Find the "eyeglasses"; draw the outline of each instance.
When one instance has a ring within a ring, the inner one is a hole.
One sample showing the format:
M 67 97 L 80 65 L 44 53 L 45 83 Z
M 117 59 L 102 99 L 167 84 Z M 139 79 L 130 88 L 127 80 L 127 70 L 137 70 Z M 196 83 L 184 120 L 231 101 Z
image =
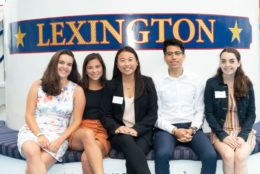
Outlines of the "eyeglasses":
M 173 52 L 167 52 L 165 53 L 167 57 L 168 56 L 174 56 L 172 55 L 176 56 L 179 56 L 183 54 L 183 52 L 181 51 L 177 51 Z

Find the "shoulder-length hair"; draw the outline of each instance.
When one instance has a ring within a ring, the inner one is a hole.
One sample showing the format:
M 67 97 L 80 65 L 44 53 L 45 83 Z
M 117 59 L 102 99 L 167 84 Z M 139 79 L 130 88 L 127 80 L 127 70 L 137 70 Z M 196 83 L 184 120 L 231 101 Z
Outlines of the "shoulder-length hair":
M 74 54 L 69 50 L 59 50 L 61 51 L 57 51 L 52 57 L 45 71 L 41 80 L 42 80 L 42 87 L 43 91 L 47 93 L 49 95 L 56 96 L 60 94 L 62 90 L 60 84 L 60 78 L 58 74 L 58 70 L 57 69 L 60 56 L 65 54 L 66 55 L 70 55 L 68 56 L 72 57 L 73 61 L 71 73 L 69 74 L 68 79 L 69 80 L 75 83 L 80 84 L 80 75 L 77 68 L 77 64 L 75 60 Z
M 123 52 L 129 52 L 133 54 L 138 64 L 134 74 L 135 78 L 135 88 L 136 90 L 135 94 L 136 94 L 135 98 L 138 98 L 143 92 L 144 88 L 144 84 L 143 75 L 141 74 L 141 70 L 140 65 L 139 58 L 136 52 L 133 48 L 129 46 L 122 47 L 124 48 L 119 49 L 115 57 L 114 64 L 113 75 L 112 79 L 118 78 L 122 78 L 122 75 L 120 71 L 117 66 L 118 58 L 119 54 L 121 54 Z
M 221 56 L 224 52 L 233 53 L 235 56 L 238 62 L 240 62 L 240 66 L 237 69 L 235 73 L 234 86 L 234 93 L 235 97 L 244 97 L 247 95 L 249 88 L 252 84 L 249 78 L 245 74 L 242 68 L 241 58 L 240 54 L 237 49 L 231 48 L 224 48 L 221 52 L 219 56 L 221 59 Z M 221 68 L 219 67 L 217 71 L 217 76 L 223 77 L 223 72 Z
M 87 74 L 87 66 L 90 61 L 96 59 L 99 61 L 102 67 L 103 71 L 103 73 L 100 79 L 99 80 L 99 81 L 101 84 L 103 88 L 105 85 L 106 80 L 107 82 L 106 73 L 106 67 L 104 62 L 100 54 L 96 53 L 92 53 L 88 55 L 87 55 L 83 63 L 82 70 L 82 86 L 84 89 L 88 89 L 89 87 L 89 76 Z

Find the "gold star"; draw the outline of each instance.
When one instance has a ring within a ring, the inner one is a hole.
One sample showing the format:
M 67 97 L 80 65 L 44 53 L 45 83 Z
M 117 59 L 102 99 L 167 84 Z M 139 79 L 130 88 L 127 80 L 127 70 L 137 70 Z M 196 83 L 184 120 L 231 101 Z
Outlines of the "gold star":
M 229 28 L 229 29 L 232 33 L 232 41 L 230 42 L 233 42 L 236 38 L 240 43 L 240 33 L 243 29 L 242 28 L 238 28 L 238 25 L 236 20 L 235 25 L 233 28 Z
M 22 45 L 23 48 L 24 46 L 23 38 L 25 37 L 26 33 L 22 33 L 19 25 L 18 32 L 15 36 L 17 39 L 16 43 L 16 47 L 19 47 L 17 46 Z

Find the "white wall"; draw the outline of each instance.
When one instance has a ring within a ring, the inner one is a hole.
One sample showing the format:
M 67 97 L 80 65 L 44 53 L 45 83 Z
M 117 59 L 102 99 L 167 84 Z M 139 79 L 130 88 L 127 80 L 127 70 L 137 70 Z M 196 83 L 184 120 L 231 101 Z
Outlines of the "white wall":
M 104 0 L 87 1 L 83 0 L 68 1 L 60 0 L 47 0 L 43 1 L 27 0 L 23 1 L 15 0 L 7 0 L 5 8 L 5 40 L 6 92 L 7 122 L 8 126 L 17 129 L 24 123 L 25 101 L 28 90 L 33 81 L 40 78 L 49 60 L 53 53 L 10 54 L 8 47 L 10 30 L 9 26 L 10 22 L 43 18 L 50 17 L 71 16 L 76 15 L 99 14 L 135 14 L 156 13 L 160 14 L 167 13 L 181 13 L 225 15 L 243 17 L 249 18 L 252 29 L 252 42 L 249 49 L 243 49 L 239 50 L 242 56 L 242 61 L 244 69 L 255 85 L 256 97 L 256 103 L 259 107 L 260 94 L 259 87 L 260 72 L 259 74 L 259 39 L 258 0 L 210 0 L 206 1 L 202 0 L 182 0 L 184 1 L 174 0 L 170 1 L 166 0 L 155 1 L 145 0 L 139 1 L 127 0 L 123 1 L 119 0 L 110 1 Z M 218 56 L 221 50 L 219 49 L 200 49 L 198 50 L 187 50 L 186 55 L 187 59 L 185 64 L 186 68 L 190 69 L 202 76 L 205 80 L 215 74 L 218 64 Z M 154 50 L 142 50 L 138 51 L 141 61 L 142 72 L 147 75 L 153 76 L 159 72 L 167 70 L 163 60 L 163 56 L 162 51 Z M 110 78 L 113 67 L 113 61 L 116 51 L 99 51 L 105 60 L 108 71 L 108 75 Z M 83 51 L 74 52 L 76 56 L 79 67 L 81 67 L 84 57 L 91 52 Z M 257 111 L 258 119 L 260 118 L 259 110 L 257 106 Z
M 0 60 L 1 58 L 4 54 L 4 36 L 2 32 L 3 30 L 3 4 L 1 2 L 0 0 Z M 3 83 L 2 83 L 4 80 L 4 64 L 3 60 L 0 64 L 0 88 L 1 88 Z
M 5 85 L 4 80 L 5 82 L 4 75 L 4 62 L 3 60 L 0 64 L 0 120 L 4 120 L 6 119 L 5 112 Z M 3 0 L 0 0 L 0 31 L 4 30 L 3 29 Z M 1 34 L 0 37 L 0 59 L 4 53 L 4 45 L 3 34 Z

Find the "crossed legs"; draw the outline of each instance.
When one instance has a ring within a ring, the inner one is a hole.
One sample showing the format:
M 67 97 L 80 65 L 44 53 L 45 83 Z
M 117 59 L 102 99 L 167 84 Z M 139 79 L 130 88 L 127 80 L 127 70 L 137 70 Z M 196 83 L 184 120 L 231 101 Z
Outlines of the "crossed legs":
M 82 166 L 83 174 L 102 174 L 104 173 L 103 164 L 103 158 L 106 154 L 105 150 L 102 144 L 97 140 L 96 139 L 94 134 L 92 130 L 90 129 L 78 129 L 73 135 L 71 141 L 71 148 L 75 150 L 84 150 L 81 157 Z
M 28 141 L 24 143 L 22 147 L 22 151 L 25 157 L 26 157 L 27 165 L 25 173 L 28 174 L 47 174 L 47 171 L 49 167 L 53 165 L 56 161 L 56 159 L 54 158 L 49 154 L 40 148 L 38 144 L 33 141 Z

